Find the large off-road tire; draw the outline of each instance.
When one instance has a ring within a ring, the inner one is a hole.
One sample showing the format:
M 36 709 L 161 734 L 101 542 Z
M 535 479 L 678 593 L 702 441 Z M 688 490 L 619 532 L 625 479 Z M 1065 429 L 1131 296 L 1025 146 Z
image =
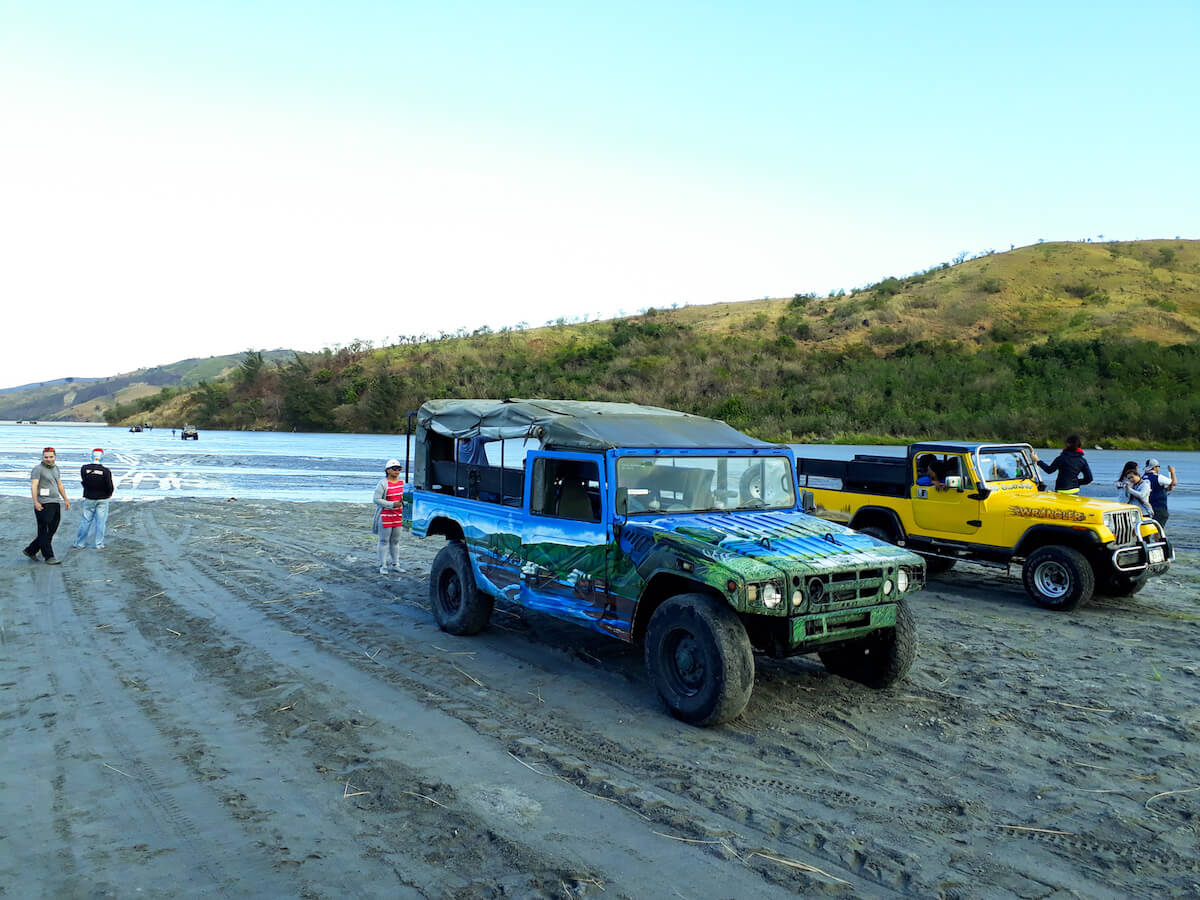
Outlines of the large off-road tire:
M 717 725 L 735 719 L 746 707 L 753 688 L 754 674 L 753 652 L 743 624 L 724 600 L 700 593 L 686 593 L 669 598 L 652 615 L 647 629 L 645 643 L 645 662 L 648 675 L 671 714 L 682 721 L 699 726 Z
M 894 543 L 895 538 L 892 534 L 890 529 L 880 525 L 871 525 L 858 529 L 859 533 L 867 535 L 888 543 Z
M 927 574 L 932 576 L 942 574 L 952 569 L 956 564 L 957 560 L 943 557 L 931 556 L 920 554 L 925 562 Z
M 432 565 L 430 577 L 430 601 L 433 614 L 440 629 L 454 635 L 471 635 L 479 633 L 487 626 L 493 607 L 493 598 L 477 589 L 466 548 L 462 541 L 450 541 L 437 554 Z
M 1137 576 L 1122 575 L 1117 573 L 1110 574 L 1096 589 L 1097 592 L 1110 597 L 1126 597 L 1135 595 L 1145 587 L 1149 579 L 1149 572 L 1144 572 Z
M 1039 605 L 1047 609 L 1058 611 L 1071 611 L 1092 597 L 1095 587 L 1095 577 L 1090 564 L 1084 555 L 1073 548 L 1057 545 L 1047 545 L 1036 550 L 1027 557 L 1022 570 L 1022 580 L 1027 593 Z
M 916 655 L 918 644 L 915 623 L 906 603 L 898 600 L 895 628 L 881 630 L 846 645 L 818 652 L 818 656 L 829 672 L 861 683 L 873 689 L 884 689 L 892 686 L 906 676 Z

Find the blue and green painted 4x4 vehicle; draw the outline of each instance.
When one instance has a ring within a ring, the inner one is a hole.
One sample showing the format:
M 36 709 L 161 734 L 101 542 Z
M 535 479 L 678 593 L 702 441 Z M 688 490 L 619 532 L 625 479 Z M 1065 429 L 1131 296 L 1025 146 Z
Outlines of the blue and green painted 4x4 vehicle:
M 618 403 L 535 400 L 438 400 L 419 409 L 404 521 L 417 537 L 440 535 L 448 540 L 431 567 L 431 606 L 439 628 L 454 634 L 476 634 L 487 626 L 495 599 L 503 599 L 645 647 L 647 673 L 672 715 L 704 726 L 731 720 L 743 711 L 753 690 L 755 649 L 778 658 L 816 652 L 829 670 L 873 687 L 885 688 L 905 676 L 915 654 L 916 636 L 906 597 L 924 583 L 924 563 L 912 553 L 804 513 L 791 449 L 750 438 L 717 421 L 663 409 Z

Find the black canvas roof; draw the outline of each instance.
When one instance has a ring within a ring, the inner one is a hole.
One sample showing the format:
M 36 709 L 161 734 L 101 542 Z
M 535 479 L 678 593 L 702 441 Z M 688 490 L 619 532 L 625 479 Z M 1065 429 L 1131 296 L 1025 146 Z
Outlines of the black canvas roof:
M 972 453 L 984 446 L 993 447 L 1006 447 L 1019 448 L 1027 445 L 1021 442 L 990 441 L 971 443 L 944 441 L 929 441 L 911 444 L 908 451 L 913 455 L 923 452 L 936 452 L 949 453 L 953 452 Z
M 775 445 L 746 436 L 720 421 L 661 408 L 626 403 L 532 399 L 463 399 L 427 401 L 418 412 L 418 427 L 456 438 L 480 436 L 493 439 L 535 437 L 548 449 L 604 450 L 621 447 L 659 449 L 761 449 Z

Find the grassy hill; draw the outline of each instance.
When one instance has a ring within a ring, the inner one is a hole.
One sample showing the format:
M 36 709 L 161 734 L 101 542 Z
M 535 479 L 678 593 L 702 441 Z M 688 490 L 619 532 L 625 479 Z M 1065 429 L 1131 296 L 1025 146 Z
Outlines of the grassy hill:
M 105 411 L 118 404 L 128 404 L 141 398 L 175 392 L 195 386 L 205 379 L 220 378 L 236 368 L 242 360 L 241 354 L 214 357 L 194 358 L 105 378 L 68 378 L 10 388 L 0 392 L 0 419 L 52 421 L 103 421 Z M 289 350 L 272 350 L 263 355 L 269 359 L 291 359 L 295 354 Z
M 289 361 L 240 367 L 233 376 L 167 398 L 152 410 L 116 417 L 123 423 L 143 417 L 215 427 L 398 432 L 409 411 L 431 397 L 533 396 L 622 400 L 660 405 L 714 416 L 761 437 L 784 440 L 899 441 L 917 438 L 1025 439 L 1053 444 L 1069 431 L 1082 431 L 1090 445 L 1198 447 L 1200 437 L 1200 241 L 1039 244 L 891 278 L 846 294 L 782 298 L 654 310 L 623 319 L 414 339 L 386 348 L 359 347 L 297 354 Z

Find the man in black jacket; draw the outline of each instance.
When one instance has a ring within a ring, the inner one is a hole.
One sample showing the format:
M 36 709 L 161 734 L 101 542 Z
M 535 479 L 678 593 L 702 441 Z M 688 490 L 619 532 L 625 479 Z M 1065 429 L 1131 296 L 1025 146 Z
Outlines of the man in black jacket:
M 97 448 L 92 451 L 93 462 L 81 466 L 81 477 L 84 499 L 82 503 L 83 511 L 77 535 L 73 545 L 74 549 L 82 549 L 93 524 L 95 525 L 95 549 L 104 549 L 109 501 L 114 491 L 114 487 L 111 471 L 102 464 L 103 452 L 102 448 Z

